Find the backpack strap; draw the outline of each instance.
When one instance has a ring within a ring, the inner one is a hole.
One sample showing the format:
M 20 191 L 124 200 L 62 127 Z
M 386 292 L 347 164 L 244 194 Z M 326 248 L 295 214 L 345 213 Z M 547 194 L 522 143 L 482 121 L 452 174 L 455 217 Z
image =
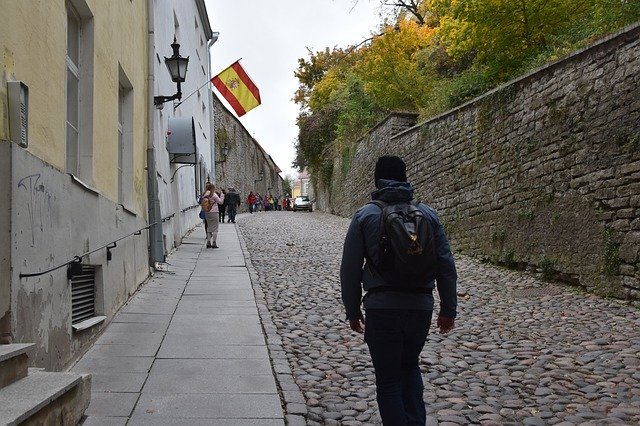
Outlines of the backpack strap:
M 367 204 L 371 204 L 375 205 L 381 209 L 380 230 L 381 234 L 380 235 L 380 243 L 386 243 L 386 230 L 384 224 L 385 220 L 384 213 L 384 209 L 390 204 L 380 200 L 372 200 Z
M 379 227 L 380 227 L 380 237 L 378 241 L 379 247 L 379 252 L 386 248 L 386 238 L 387 240 L 386 232 L 384 224 L 385 219 L 384 214 L 384 208 L 390 204 L 380 200 L 371 200 L 366 204 L 371 204 L 375 205 L 380 208 L 381 211 Z M 365 252 L 365 256 L 367 263 L 377 275 L 381 275 L 380 271 L 378 270 L 378 266 L 369 255 Z
M 377 206 L 381 209 L 385 209 L 383 208 L 390 204 L 380 200 L 372 200 L 367 203 L 369 204 L 373 204 Z

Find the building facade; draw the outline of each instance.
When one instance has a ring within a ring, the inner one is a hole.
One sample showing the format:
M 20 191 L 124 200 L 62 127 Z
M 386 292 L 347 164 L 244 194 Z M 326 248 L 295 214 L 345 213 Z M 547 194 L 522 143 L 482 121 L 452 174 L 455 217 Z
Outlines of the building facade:
M 208 179 L 223 187 L 235 186 L 244 197 L 251 189 L 280 196 L 283 182 L 273 160 L 211 92 L 209 51 L 218 36 L 211 29 L 204 0 L 150 0 L 120 1 L 86 0 L 6 0 L 0 22 L 0 179 L 8 188 L 0 194 L 0 235 L 7 243 L 0 246 L 0 343 L 36 343 L 36 352 L 29 358 L 34 365 L 55 371 L 64 369 L 86 350 L 120 308 L 190 230 L 200 223 L 197 199 Z M 176 101 L 156 102 L 156 97 L 172 97 L 177 91 L 163 59 L 174 55 L 172 44 L 179 44 L 179 55 L 190 58 L 186 78 L 181 84 L 182 98 Z M 213 116 L 221 127 L 217 134 L 235 136 L 216 141 Z M 233 146 L 225 158 L 221 149 L 225 140 Z
M 182 99 L 165 103 L 162 108 L 151 111 L 150 118 L 153 128 L 153 149 L 156 171 L 149 179 L 157 179 L 157 202 L 150 198 L 150 216 L 162 223 L 161 235 L 156 236 L 162 248 L 158 254 L 153 253 L 154 237 L 152 230 L 152 255 L 155 261 L 162 261 L 165 255 L 180 244 L 185 234 L 201 221 L 198 216 L 198 197 L 204 190 L 205 181 L 212 179 L 214 159 L 212 149 L 213 130 L 211 122 L 211 85 L 207 83 L 211 77 L 209 55 L 210 46 L 217 40 L 217 33 L 212 32 L 204 0 L 154 0 L 153 5 L 154 37 L 155 53 L 150 59 L 154 77 L 153 91 L 155 95 L 172 95 L 178 90 L 166 68 L 164 58 L 173 55 L 171 43 L 177 42 L 180 46 L 180 56 L 189 58 L 185 83 L 181 83 Z
M 107 319 L 111 317 L 148 275 L 146 155 L 147 119 L 147 2 L 106 2 L 99 0 L 9 0 L 4 2 L 0 23 L 1 72 L 0 77 L 0 177 L 8 189 L 0 195 L 0 234 L 7 243 L 0 248 L 0 338 L 2 342 L 35 342 L 37 346 L 33 359 L 36 365 L 50 369 L 59 369 L 68 364 L 93 338 Z

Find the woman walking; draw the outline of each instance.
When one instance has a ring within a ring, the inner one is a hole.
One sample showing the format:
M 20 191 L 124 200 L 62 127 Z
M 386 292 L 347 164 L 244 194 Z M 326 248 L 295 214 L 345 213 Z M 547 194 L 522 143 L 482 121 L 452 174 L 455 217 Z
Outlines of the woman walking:
M 202 208 L 205 212 L 205 219 L 207 224 L 206 233 L 207 248 L 218 248 L 216 241 L 219 223 L 219 210 L 218 205 L 221 205 L 224 201 L 224 194 L 220 195 L 215 192 L 215 187 L 212 183 L 208 183 L 205 188 L 205 192 L 202 197 Z

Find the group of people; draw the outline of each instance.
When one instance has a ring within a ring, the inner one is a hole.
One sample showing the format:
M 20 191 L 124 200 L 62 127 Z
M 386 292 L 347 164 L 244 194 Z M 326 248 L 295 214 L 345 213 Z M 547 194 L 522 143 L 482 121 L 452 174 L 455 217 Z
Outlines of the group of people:
M 205 191 L 200 198 L 201 212 L 201 217 L 204 221 L 206 236 L 206 248 L 218 248 L 217 242 L 218 224 L 226 222 L 225 221 L 228 212 L 228 223 L 235 223 L 237 210 L 241 203 L 239 194 L 231 187 L 227 189 L 216 190 L 215 185 L 208 181 L 205 186 Z
M 245 200 L 250 213 L 262 211 L 290 210 L 291 201 L 289 196 L 283 197 L 281 204 L 278 197 L 271 194 L 267 195 L 262 195 L 259 193 L 251 191 Z

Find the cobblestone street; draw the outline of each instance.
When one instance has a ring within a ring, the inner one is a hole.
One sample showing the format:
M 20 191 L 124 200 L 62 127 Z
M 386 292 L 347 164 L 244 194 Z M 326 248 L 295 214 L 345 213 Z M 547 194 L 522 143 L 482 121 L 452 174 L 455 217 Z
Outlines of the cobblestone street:
M 438 335 L 434 324 L 421 358 L 425 382 L 425 400 L 430 424 L 451 425 L 480 424 L 571 425 L 640 424 L 640 312 L 635 308 L 540 280 L 531 274 L 494 267 L 458 254 L 456 258 L 459 277 L 459 308 L 455 331 L 445 336 Z M 349 223 L 348 219 L 320 213 L 267 212 L 240 216 L 237 221 L 296 382 L 306 399 L 308 424 L 334 424 L 353 425 L 380 424 L 375 401 L 374 375 L 364 338 L 348 329 L 340 299 L 339 270 L 343 239 Z

